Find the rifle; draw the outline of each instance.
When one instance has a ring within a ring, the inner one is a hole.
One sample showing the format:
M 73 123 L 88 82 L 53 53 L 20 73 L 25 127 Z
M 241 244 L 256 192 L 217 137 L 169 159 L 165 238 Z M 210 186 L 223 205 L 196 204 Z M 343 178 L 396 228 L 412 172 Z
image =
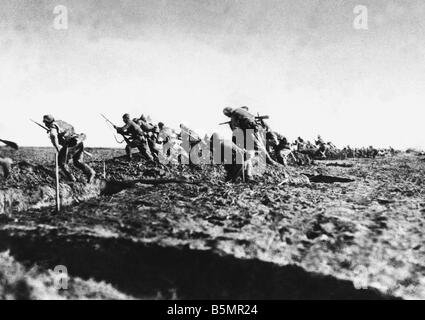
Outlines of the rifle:
M 19 149 L 19 146 L 15 143 L 14 142 L 1 139 L 0 138 L 0 142 L 4 143 L 5 145 L 14 149 L 17 150 Z
M 267 119 L 269 119 L 269 116 L 266 115 L 262 116 L 257 115 L 256 117 L 255 115 L 255 120 L 257 121 L 261 121 Z M 226 121 L 228 122 L 219 123 L 219 125 L 222 125 L 229 124 L 232 122 L 230 121 Z
M 31 121 L 45 130 L 46 130 L 47 133 L 49 130 L 48 128 L 37 122 L 31 119 L 30 118 Z
M 118 127 L 105 116 L 106 115 L 100 114 L 105 120 L 108 123 L 115 129 Z M 124 141 L 128 144 L 130 144 L 130 140 L 125 135 L 121 133 L 119 133 L 124 139 Z M 120 142 L 115 135 L 115 133 L 114 132 L 114 137 L 117 143 L 118 143 L 122 144 L 124 142 L 122 141 Z
M 255 119 L 260 121 L 263 120 L 269 119 L 269 116 L 267 115 L 261 116 L 257 115 L 256 117 L 255 115 Z
M 48 132 L 51 130 L 41 124 L 31 119 L 30 119 L 31 121 Z M 93 157 L 93 154 L 89 153 L 89 152 L 84 150 L 84 153 L 90 157 Z

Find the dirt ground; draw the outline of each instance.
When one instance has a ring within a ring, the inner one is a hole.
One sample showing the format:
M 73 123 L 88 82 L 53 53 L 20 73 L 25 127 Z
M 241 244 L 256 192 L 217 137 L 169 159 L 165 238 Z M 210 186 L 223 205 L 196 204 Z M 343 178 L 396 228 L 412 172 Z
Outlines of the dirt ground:
M 187 166 L 159 167 L 135 161 L 128 163 L 121 157 L 123 150 L 91 149 L 95 157 L 87 160 L 97 169 L 99 190 L 83 200 L 76 198 L 58 214 L 54 212 L 53 204 L 47 201 L 45 206 L 21 206 L 19 210 L 5 200 L 11 209 L 0 216 L 0 251 L 6 252 L 25 268 L 34 268 L 46 272 L 60 264 L 66 266 L 71 276 L 115 289 L 113 296 L 105 294 L 100 298 L 188 298 L 297 299 L 302 298 L 377 299 L 384 298 L 425 299 L 425 162 L 422 156 L 403 153 L 393 157 L 337 161 L 319 161 L 310 166 L 281 169 L 271 168 L 253 183 L 224 183 L 224 171 L 218 166 L 191 167 Z M 17 153 L 1 150 L 2 155 L 11 156 L 15 161 L 14 172 L 9 181 L 0 180 L 0 191 L 23 190 L 24 194 L 36 194 L 41 186 L 53 184 L 52 149 L 23 148 Z M 115 184 L 111 181 L 133 180 L 138 178 L 153 179 L 175 178 L 192 183 L 138 184 Z M 103 187 L 104 174 L 115 188 L 106 195 Z M 324 176 L 345 177 L 347 182 L 328 183 Z M 64 298 L 71 298 L 64 292 L 58 292 Z M 29 298 L 41 298 L 34 292 Z

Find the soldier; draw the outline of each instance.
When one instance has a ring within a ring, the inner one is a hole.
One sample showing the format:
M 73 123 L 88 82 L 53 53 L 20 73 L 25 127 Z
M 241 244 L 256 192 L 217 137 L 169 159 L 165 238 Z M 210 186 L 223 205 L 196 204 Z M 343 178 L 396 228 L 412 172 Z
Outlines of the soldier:
M 245 149 L 250 146 L 246 142 L 254 142 L 254 148 L 261 150 L 265 153 L 267 163 L 275 165 L 279 164 L 273 160 L 267 151 L 266 148 L 264 139 L 260 137 L 260 131 L 264 130 L 261 125 L 257 123 L 255 116 L 250 113 L 244 108 L 238 108 L 234 109 L 229 107 L 225 107 L 223 111 L 224 115 L 228 116 L 231 119 L 229 124 L 232 131 L 236 129 L 241 129 L 244 133 L 245 146 L 239 146 Z M 247 150 L 247 154 L 248 158 L 255 156 L 255 150 Z
M 190 149 L 194 148 L 197 144 L 201 142 L 202 140 L 198 134 L 193 130 L 189 128 L 183 124 L 180 124 L 180 127 L 181 131 L 178 135 L 178 139 L 182 139 L 185 134 L 188 137 L 189 141 L 189 145 Z
M 168 127 L 165 126 L 164 123 L 160 122 L 159 121 L 158 126 L 159 132 L 157 136 L 156 143 L 164 145 L 163 146 L 164 154 L 168 159 L 172 154 L 173 153 L 180 153 L 185 151 L 183 150 L 180 144 L 181 144 L 177 137 L 177 133 L 172 129 Z
M 59 154 L 59 165 L 69 180 L 75 182 L 76 180 L 73 174 L 69 171 L 68 162 L 71 157 L 75 166 L 85 174 L 89 183 L 92 183 L 95 177 L 95 171 L 89 166 L 83 162 L 84 148 L 84 144 L 83 142 L 86 138 L 85 134 L 76 134 L 73 126 L 61 120 L 55 120 L 52 115 L 46 115 L 43 117 L 43 121 L 48 130 L 51 141 L 53 145 Z
M 114 126 L 118 133 L 126 137 L 127 144 L 125 149 L 128 159 L 131 160 L 132 156 L 131 152 L 132 148 L 137 148 L 145 159 L 149 161 L 153 161 L 153 157 L 149 149 L 147 136 L 140 126 L 130 118 L 130 114 L 125 113 L 122 118 L 125 125 L 121 127 Z
M 159 133 L 158 131 L 157 142 L 157 143 L 164 144 L 165 144 L 172 141 L 177 139 L 177 134 L 174 130 L 170 128 L 165 126 L 164 123 L 160 122 L 158 124 Z
M 140 118 L 136 120 L 136 122 L 145 133 L 145 136 L 147 139 L 148 146 L 151 153 L 155 159 L 158 159 L 158 157 L 160 150 L 157 145 L 157 141 L 159 132 L 159 128 L 148 120 L 144 115 L 140 115 L 142 116 Z
M 236 181 L 240 176 L 242 178 L 244 174 L 247 181 L 253 181 L 252 169 L 252 165 L 249 160 L 244 163 L 245 167 L 244 168 L 242 163 L 237 163 L 237 157 L 240 161 L 244 156 L 246 151 L 244 149 L 240 148 L 230 140 L 224 140 L 220 139 L 218 133 L 214 133 L 210 139 L 210 150 L 213 156 L 219 152 L 220 156 L 220 159 L 213 158 L 215 161 L 219 160 L 221 165 L 222 163 L 226 172 L 225 182 Z M 226 163 L 225 160 L 226 155 L 232 155 L 231 163 Z M 217 147 L 220 150 L 216 150 Z
M 283 136 L 276 132 L 269 131 L 266 134 L 268 152 L 270 153 L 270 149 L 268 148 L 272 147 L 274 152 L 275 157 L 277 161 L 278 162 L 286 166 L 287 164 L 287 160 L 288 156 L 292 153 L 290 144 L 287 139 Z

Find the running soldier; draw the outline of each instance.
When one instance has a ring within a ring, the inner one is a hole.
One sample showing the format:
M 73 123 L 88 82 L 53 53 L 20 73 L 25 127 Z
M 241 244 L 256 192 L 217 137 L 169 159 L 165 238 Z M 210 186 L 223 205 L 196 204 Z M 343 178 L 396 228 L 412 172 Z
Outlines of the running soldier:
M 89 183 L 92 183 L 95 177 L 95 171 L 89 166 L 83 162 L 84 150 L 84 141 L 86 138 L 86 134 L 79 134 L 75 133 L 74 127 L 62 120 L 55 120 L 52 115 L 44 115 L 43 121 L 48 130 L 48 134 L 53 145 L 58 153 L 59 166 L 70 181 L 75 182 L 76 179 L 69 169 L 68 162 L 72 157 L 75 167 L 81 170 L 86 176 Z
M 145 159 L 149 161 L 153 161 L 154 160 L 149 148 L 148 141 L 147 137 L 145 133 L 139 125 L 131 119 L 129 114 L 124 114 L 122 118 L 125 125 L 121 127 L 114 126 L 118 133 L 124 136 L 127 143 L 125 150 L 128 158 L 130 161 L 132 158 L 132 149 L 137 148 Z

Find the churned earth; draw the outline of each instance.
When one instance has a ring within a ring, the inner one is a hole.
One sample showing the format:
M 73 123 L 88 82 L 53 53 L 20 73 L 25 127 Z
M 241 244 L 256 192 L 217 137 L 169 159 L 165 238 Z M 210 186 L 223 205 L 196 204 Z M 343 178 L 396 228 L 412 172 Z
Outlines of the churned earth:
M 0 218 L 0 250 L 26 270 L 37 270 L 33 278 L 42 273 L 44 278 L 58 265 L 66 266 L 71 278 L 84 282 L 86 292 L 80 296 L 58 291 L 62 298 L 153 298 L 318 299 L 379 299 L 384 298 L 425 299 L 425 160 L 419 155 L 402 153 L 392 157 L 335 161 L 321 161 L 306 167 L 270 168 L 253 183 L 225 183 L 221 166 L 157 166 L 135 161 L 128 163 L 123 159 L 121 150 L 93 149 L 94 157 L 88 160 L 99 174 L 94 186 L 85 186 L 82 176 L 79 183 L 61 185 L 65 205 L 59 214 L 54 211 L 54 167 L 51 149 L 23 149 L 10 155 L 15 160 L 14 171 L 9 181 L 0 181 L 0 207 L 4 208 Z M 99 283 L 114 294 L 90 295 L 90 291 L 99 292 Z M 17 190 L 21 190 L 23 199 L 30 194 L 35 198 L 32 202 L 16 199 Z M 41 188 L 48 188 L 44 192 L 42 205 L 37 201 Z M 7 282 L 0 268 L 0 289 Z M 45 296 L 33 294 L 24 296 L 36 299 Z M 161 181 L 155 185 L 148 182 Z

